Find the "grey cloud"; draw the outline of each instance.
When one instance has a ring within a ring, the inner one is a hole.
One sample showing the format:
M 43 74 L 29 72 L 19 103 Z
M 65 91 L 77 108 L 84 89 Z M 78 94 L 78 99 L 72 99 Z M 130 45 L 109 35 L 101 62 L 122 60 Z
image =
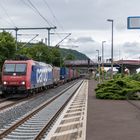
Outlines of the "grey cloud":
M 90 37 L 80 37 L 76 39 L 73 38 L 69 39 L 67 43 L 77 43 L 81 44 L 82 43 L 94 43 L 94 40 Z
M 94 42 L 94 40 L 90 37 L 79 37 L 81 38 L 77 38 L 76 41 L 76 42 L 83 43 L 90 42 Z
M 135 43 L 126 43 L 123 45 L 124 49 L 125 52 L 132 56 L 135 55 L 139 55 L 140 51 L 140 43 L 133 42 Z
M 127 42 L 121 45 L 119 45 L 120 50 L 120 54 L 121 58 L 128 59 L 134 59 L 132 58 L 138 59 L 140 55 L 140 43 L 136 42 L 131 42 L 133 43 Z
M 127 42 L 123 44 L 123 48 L 126 52 L 130 52 L 130 53 L 134 52 L 139 53 L 140 51 L 140 43 L 136 42 L 132 42 L 131 44 L 131 42 Z
M 62 24 L 65 30 L 66 29 L 83 29 L 81 30 L 93 29 L 97 30 L 102 29 L 109 29 L 110 27 L 106 21 L 109 17 L 110 18 L 114 19 L 114 27 L 116 27 L 116 29 L 124 29 L 126 26 L 126 18 L 129 16 L 133 15 L 137 15 L 137 11 L 139 11 L 139 5 L 140 1 L 138 0 L 131 1 L 131 0 L 124 1 L 120 0 L 58 0 L 60 1 L 52 0 L 46 0 L 49 5 L 55 14 L 57 18 Z M 2 4 L 5 8 L 6 9 L 8 14 L 12 17 L 14 17 L 13 19 L 17 26 L 32 26 L 36 25 L 41 26 L 46 24 L 41 17 L 35 13 L 32 9 L 27 6 L 28 2 L 24 0 L 26 2 L 24 2 L 20 0 L 7 0 L 2 2 Z M 50 22 L 54 24 L 53 20 L 54 17 L 52 16 L 50 11 L 46 5 L 43 0 L 38 1 L 34 0 L 31 0 L 34 4 L 39 10 Z M 56 26 L 58 26 L 57 23 Z

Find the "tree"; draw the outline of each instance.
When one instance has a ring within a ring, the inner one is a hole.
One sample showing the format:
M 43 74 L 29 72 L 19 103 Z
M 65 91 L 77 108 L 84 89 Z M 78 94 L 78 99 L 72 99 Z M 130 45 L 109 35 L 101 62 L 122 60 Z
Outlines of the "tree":
M 21 54 L 26 56 L 34 60 L 39 61 L 46 62 L 47 63 L 51 63 L 51 56 L 50 58 L 51 53 L 49 53 L 49 49 L 48 48 L 45 44 L 39 43 L 37 44 L 35 44 L 29 47 L 29 45 L 20 49 L 18 52 L 18 54 Z
M 14 57 L 15 55 L 16 50 L 15 39 L 14 38 L 10 33 L 3 31 L 4 32 L 0 33 L 0 67 L 1 67 L 3 63 L 6 59 L 10 59 Z
M 75 56 L 73 54 L 69 54 L 66 56 L 66 60 L 75 60 Z
M 60 49 L 58 48 L 52 47 L 54 48 L 50 48 L 51 56 L 52 63 L 54 66 L 58 66 L 61 67 L 63 63 L 60 51 Z
M 19 47 L 20 49 L 19 48 L 18 54 L 24 55 L 34 60 L 43 62 L 52 64 L 56 66 L 60 66 L 60 63 L 63 62 L 59 59 L 61 59 L 60 54 L 59 48 L 51 47 L 49 47 L 42 43 L 39 43 L 35 44 L 29 44 L 25 47 L 21 48 L 23 47 Z

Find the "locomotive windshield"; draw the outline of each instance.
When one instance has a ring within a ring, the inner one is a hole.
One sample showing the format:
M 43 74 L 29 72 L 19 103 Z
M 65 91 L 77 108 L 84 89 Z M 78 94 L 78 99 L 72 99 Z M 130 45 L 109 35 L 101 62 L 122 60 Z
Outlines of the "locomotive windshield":
M 4 66 L 4 70 L 3 74 L 6 75 L 25 75 L 26 73 L 26 64 L 5 64 Z

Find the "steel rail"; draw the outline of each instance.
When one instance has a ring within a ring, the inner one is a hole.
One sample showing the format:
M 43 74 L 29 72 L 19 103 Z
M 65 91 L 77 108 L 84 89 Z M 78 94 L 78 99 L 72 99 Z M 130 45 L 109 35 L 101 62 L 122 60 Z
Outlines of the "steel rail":
M 1 99 L 0 102 L 1 103 L 2 103 L 8 100 L 10 98 L 3 98 L 5 99 Z
M 47 90 L 40 92 L 32 95 L 24 98 L 24 97 L 21 99 L 13 103 L 10 103 L 4 106 L 0 107 L 0 111 L 1 111 L 8 108 L 18 104 L 19 103 L 32 99 L 43 94 L 45 94 L 43 93 Z M 6 101 L 7 101 L 7 100 L 12 98 L 12 96 L 9 97 L 4 99 L 1 101 L 0 99 L 0 103 L 2 103 Z M 57 87 L 59 87 L 58 85 Z
M 45 91 L 40 92 L 35 94 L 33 94 L 30 96 L 21 98 L 21 99 L 13 103 L 10 103 L 4 106 L 0 107 L 0 111 L 1 111 L 8 108 L 18 104 L 19 103 L 32 99 L 43 94 L 44 94 Z M 7 100 L 12 98 L 12 96 L 8 98 L 6 98 L 1 102 L 0 100 L 0 103 L 2 103 L 6 101 L 7 101 Z
M 6 109 L 24 101 L 25 101 L 25 99 L 20 99 L 20 100 L 8 104 L 1 107 L 0 107 L 0 111 L 4 110 L 4 109 Z M 3 100 L 3 102 L 0 102 L 0 103 L 3 103 L 6 102 L 8 99 L 10 99 L 10 98 L 7 98 L 7 99 Z M 26 100 L 28 100 L 26 99 Z
M 31 96 L 24 98 L 21 99 L 12 103 L 10 103 L 4 106 L 0 107 L 0 111 L 1 111 L 8 108 L 18 104 L 19 103 L 29 100 L 38 96 L 41 94 L 43 94 L 43 91 L 42 93 L 33 95 L 34 96 Z M 11 99 L 11 97 L 8 98 L 7 97 L 4 101 L 3 99 L 3 102 L 0 102 L 1 103 L 2 103 L 6 101 L 9 99 Z
M 82 85 L 83 81 L 82 81 L 80 85 L 77 87 L 73 93 L 63 105 L 56 113 L 50 120 L 48 124 L 46 124 L 46 125 L 39 133 L 35 138 L 34 140 L 41 140 L 44 135 L 44 134 L 50 127 L 57 118 L 59 114 L 60 116 L 60 114 L 68 103 L 74 95 L 81 85 Z
M 67 88 L 65 89 L 57 95 L 53 97 L 45 103 L 44 103 L 37 108 L 32 111 L 25 116 L 25 117 L 20 120 L 19 120 L 14 124 L 7 129 L 1 133 L 0 134 L 0 139 L 2 139 L 12 132 L 14 130 L 25 122 L 40 111 L 52 102 L 59 97 L 68 90 L 75 85 L 75 83 L 73 84 Z

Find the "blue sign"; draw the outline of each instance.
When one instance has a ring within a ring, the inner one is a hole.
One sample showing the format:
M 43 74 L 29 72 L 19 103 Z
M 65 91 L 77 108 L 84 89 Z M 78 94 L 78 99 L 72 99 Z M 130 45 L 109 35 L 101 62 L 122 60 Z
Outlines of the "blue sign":
M 132 17 L 128 17 L 127 20 L 127 29 L 140 29 L 140 16 L 130 16 Z

